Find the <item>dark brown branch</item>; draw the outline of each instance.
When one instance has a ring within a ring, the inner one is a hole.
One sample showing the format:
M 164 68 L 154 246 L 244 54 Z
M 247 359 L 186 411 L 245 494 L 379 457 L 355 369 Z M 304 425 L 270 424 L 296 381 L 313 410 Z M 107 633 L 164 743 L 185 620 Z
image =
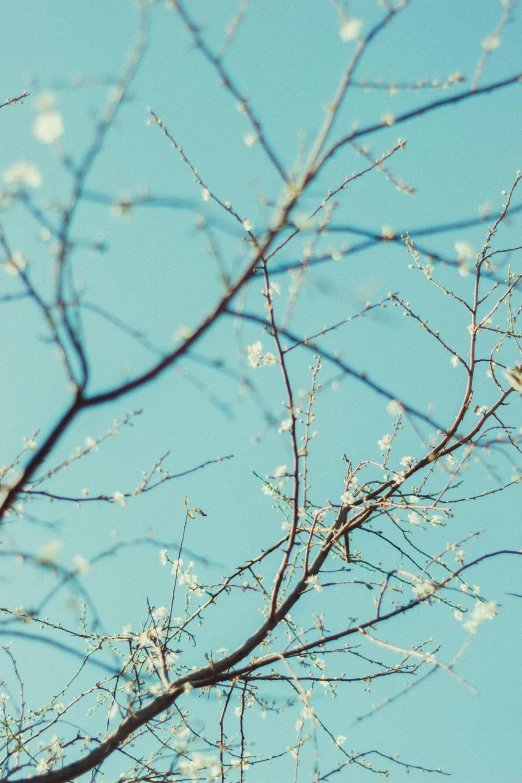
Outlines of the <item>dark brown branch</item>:
M 341 147 L 358 138 L 393 127 L 440 108 L 458 103 L 484 94 L 488 94 L 512 85 L 522 82 L 522 73 L 477 89 L 471 89 L 459 94 L 440 99 L 416 108 L 395 117 L 392 124 L 381 122 L 359 129 L 335 142 L 323 156 L 317 165 L 317 169 L 321 168 Z

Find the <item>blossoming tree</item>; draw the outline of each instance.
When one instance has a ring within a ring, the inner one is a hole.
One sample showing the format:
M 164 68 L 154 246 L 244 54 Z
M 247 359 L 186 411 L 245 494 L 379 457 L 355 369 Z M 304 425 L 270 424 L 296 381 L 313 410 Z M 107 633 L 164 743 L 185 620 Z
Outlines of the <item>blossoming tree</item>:
M 512 4 L 506 0 L 479 40 L 471 29 L 466 71 L 424 79 L 389 35 L 422 37 L 427 3 L 386 0 L 356 12 L 338 0 L 294 33 L 304 60 L 293 63 L 288 41 L 277 44 L 282 15 L 319 13 L 312 2 L 284 10 L 224 2 L 206 28 L 193 4 L 168 0 L 164 5 L 139 3 L 139 37 L 119 76 L 73 75 L 79 36 L 64 61 L 61 78 L 38 73 L 0 112 L 14 149 L 2 166 L 0 254 L 4 272 L 1 299 L 6 326 L 3 465 L 0 470 L 3 582 L 0 672 L 1 780 L 232 781 L 362 779 L 373 771 L 400 781 L 406 773 L 448 774 L 428 747 L 417 747 L 407 705 L 433 686 L 460 693 L 477 690 L 465 664 L 499 609 L 521 554 L 515 531 L 500 526 L 520 489 L 520 285 L 519 181 L 507 101 L 518 101 L 522 75 L 501 58 L 505 40 L 515 39 Z M 492 174 L 461 212 L 439 195 L 451 182 L 458 193 L 490 142 L 478 130 L 495 111 L 505 111 L 504 146 L 511 173 L 500 198 Z M 443 42 L 454 11 L 428 31 L 443 64 L 454 54 Z M 317 108 L 310 122 L 298 70 L 313 58 L 307 84 Z M 388 73 L 414 69 L 413 79 L 376 77 L 383 56 Z M 163 44 L 174 42 L 176 59 L 167 78 Z M 477 129 L 462 145 L 452 122 Z M 398 722 L 407 749 L 392 747 Z M 507 578 L 498 595 L 491 567 Z M 338 83 L 331 87 L 330 53 Z

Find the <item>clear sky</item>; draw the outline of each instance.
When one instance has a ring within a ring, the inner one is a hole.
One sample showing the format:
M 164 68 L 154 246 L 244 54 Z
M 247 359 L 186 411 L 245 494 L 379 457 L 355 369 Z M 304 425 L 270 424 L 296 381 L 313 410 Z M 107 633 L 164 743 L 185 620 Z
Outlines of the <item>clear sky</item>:
M 262 326 L 223 316 L 187 358 L 152 383 L 77 418 L 44 466 L 51 470 L 134 411 L 130 423 L 41 487 L 70 497 L 131 494 L 159 459 L 175 475 L 222 457 L 233 456 L 121 503 L 33 503 L 2 531 L 1 607 L 34 607 L 58 581 L 53 571 L 13 557 L 12 553 L 37 553 L 54 540 L 63 543 L 57 562 L 71 569 L 77 554 L 90 560 L 119 540 L 151 539 L 93 563 L 81 580 L 106 632 L 115 634 L 129 624 L 138 632 L 150 606 L 168 604 L 173 579 L 158 557 L 164 541 L 173 560 L 183 531 L 185 497 L 208 515 L 188 523 L 183 560 L 193 559 L 200 582 L 211 585 L 280 536 L 282 519 L 261 489 L 263 478 L 291 462 L 290 440 L 277 432 L 285 416 L 285 390 L 278 367 L 251 368 L 244 348 L 262 340 L 264 351 L 275 351 Z M 223 289 L 222 274 L 236 277 L 252 253 L 243 227 L 212 202 L 147 110 L 157 114 L 206 185 L 261 237 L 271 222 L 282 181 L 234 99 L 196 48 L 174 9 L 159 1 L 151 4 L 147 47 L 137 73 L 87 179 L 84 196 L 74 218 L 74 283 L 84 300 L 83 331 L 91 363 L 91 396 L 145 371 L 213 307 Z M 382 236 L 476 218 L 486 210 L 497 215 L 521 165 L 522 86 L 514 85 L 375 132 L 360 140 L 372 159 L 407 141 L 385 164 L 339 193 L 327 237 L 304 233 L 276 254 L 273 280 L 280 284 L 281 320 L 298 287 L 298 300 L 288 322 L 292 333 L 312 336 L 396 292 L 459 352 L 467 355 L 469 315 L 416 270 L 404 245 L 379 242 L 352 254 L 344 252 L 365 239 L 344 226 Z M 45 297 L 53 291 L 56 239 L 44 225 L 59 226 L 61 208 L 71 197 L 72 172 L 86 152 L 116 77 L 124 71 L 139 30 L 139 11 L 130 0 L 20 4 L 0 0 L 2 27 L 2 99 L 30 93 L 23 102 L 0 109 L 1 224 L 11 249 L 24 255 L 35 284 Z M 345 735 L 347 751 L 377 750 L 412 764 L 449 771 L 457 783 L 522 783 L 519 766 L 521 606 L 520 563 L 508 557 L 488 560 L 468 575 L 487 600 L 499 604 L 498 617 L 482 626 L 456 669 L 479 693 L 441 670 L 366 720 L 356 720 L 401 692 L 412 677 L 377 679 L 368 693 L 361 685 L 340 684 L 336 700 L 318 692 L 313 705 L 334 736 Z M 491 0 L 414 0 L 367 49 L 332 131 L 332 138 L 470 88 L 482 57 L 488 52 L 479 87 L 520 73 L 521 11 L 496 33 L 505 5 Z M 260 119 L 268 142 L 288 172 L 306 155 L 357 43 L 340 37 L 340 4 L 315 0 L 251 0 L 224 63 Z M 411 319 L 389 304 L 322 337 L 320 345 L 402 401 L 448 427 L 458 411 L 465 385 L 464 370 Z M 70 401 L 71 392 L 60 359 L 33 300 L 1 303 L 0 464 L 9 465 L 27 437 L 39 445 Z M 394 427 L 388 400 L 325 361 L 315 410 L 317 437 L 310 443 L 309 477 L 314 504 L 339 503 L 347 457 L 354 463 L 380 459 L 378 441 Z M 515 486 L 477 502 L 456 504 L 446 528 L 419 530 L 418 548 L 435 552 L 484 528 L 484 534 L 462 546 L 472 559 L 493 550 L 520 549 L 521 487 Z M 23 628 L 6 615 L 0 622 L 1 642 L 10 640 L 26 682 L 28 705 L 34 708 L 74 672 L 74 663 L 51 648 L 15 636 Z M 392 645 L 407 649 L 432 637 L 441 644 L 440 660 L 449 663 L 468 637 L 448 606 L 425 606 L 375 632 Z M 183 650 L 185 665 L 203 665 L 205 651 L 237 646 L 259 624 L 259 607 L 248 593 L 207 616 L 196 647 Z M 346 146 L 330 160 L 293 215 L 297 223 L 347 177 L 369 165 L 367 159 Z M 187 4 L 208 45 L 219 52 L 239 2 L 195 0 Z M 501 454 L 471 467 L 459 496 L 474 496 L 509 480 L 517 465 Z M 454 261 L 462 248 L 481 249 L 486 224 L 418 238 L 418 245 Z M 296 739 L 290 712 L 251 722 L 259 742 L 250 751 L 281 753 Z M 349 617 L 367 617 L 373 596 L 363 589 L 347 594 L 335 587 L 327 607 L 331 628 Z M 76 628 L 82 593 L 63 585 L 45 604 L 44 616 Z M 32 210 L 9 199 L 11 166 L 23 160 L 42 175 L 41 187 L 30 188 Z M 376 536 L 357 530 L 352 544 L 372 563 L 400 564 Z M 434 428 L 420 422 L 401 431 L 397 457 L 420 454 Z M 300 348 L 288 355 L 295 393 L 310 388 L 313 353 Z M 469 300 L 474 282 L 461 265 L 438 265 L 439 282 Z M 364 35 L 384 12 L 375 2 L 344 2 L 345 18 L 362 21 Z M 234 306 L 264 316 L 261 276 L 234 300 Z M 263 764 L 246 780 L 294 780 L 290 756 L 269 774 Z M 497 395 L 483 365 L 472 406 L 492 404 Z M 283 267 L 297 264 L 308 253 L 329 256 L 300 279 Z M 520 246 L 520 218 L 502 226 L 500 248 Z M 323 611 L 326 589 L 296 611 L 296 623 L 310 623 L 310 611 Z M 200 727 L 212 721 L 220 708 L 212 700 L 193 706 Z M 0 298 L 21 291 L 20 282 L 5 263 Z M 374 85 L 449 81 L 449 86 L 386 90 Z M 321 735 L 324 771 L 343 759 Z M 347 766 L 334 780 L 367 780 L 371 773 Z M 509 423 L 522 425 L 522 401 L 510 396 Z M 54 131 L 52 111 L 64 120 L 56 143 L 45 143 L 42 133 Z M 312 780 L 313 751 L 306 751 L 298 780 Z M 16 699 L 10 664 L 4 655 L 0 675 Z M 387 762 L 393 782 L 415 779 L 405 769 Z M 366 673 L 354 657 L 339 666 L 348 676 Z M 505 347 L 502 362 L 513 366 L 519 357 L 515 347 Z M 122 321 L 141 335 L 138 339 L 121 328 Z M 266 572 L 270 583 L 277 567 L 274 560 Z M 521 266 L 515 252 L 505 262 Z M 146 196 L 151 204 L 127 205 Z

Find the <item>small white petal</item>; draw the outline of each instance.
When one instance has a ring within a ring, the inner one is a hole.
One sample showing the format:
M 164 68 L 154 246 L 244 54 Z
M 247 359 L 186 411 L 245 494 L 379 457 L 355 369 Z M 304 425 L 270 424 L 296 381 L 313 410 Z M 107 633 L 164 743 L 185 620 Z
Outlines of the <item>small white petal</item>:
M 340 29 L 339 33 L 341 40 L 345 42 L 349 42 L 358 38 L 359 38 L 362 28 L 363 24 L 360 19 L 351 18 L 347 18 L 343 23 Z
M 36 138 L 43 143 L 48 144 L 52 144 L 58 141 L 63 134 L 64 130 L 63 120 L 61 114 L 55 111 L 46 111 L 38 115 L 33 126 L 33 133 Z

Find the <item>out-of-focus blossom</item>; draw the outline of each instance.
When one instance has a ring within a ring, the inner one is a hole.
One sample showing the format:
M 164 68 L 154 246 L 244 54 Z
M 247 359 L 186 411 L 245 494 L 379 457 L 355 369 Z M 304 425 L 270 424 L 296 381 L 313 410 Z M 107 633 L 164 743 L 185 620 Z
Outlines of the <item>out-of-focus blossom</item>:
M 37 166 L 24 160 L 20 160 L 13 164 L 3 171 L 2 177 L 5 182 L 9 184 L 15 184 L 35 188 L 41 187 L 43 183 L 43 179 L 40 171 Z

